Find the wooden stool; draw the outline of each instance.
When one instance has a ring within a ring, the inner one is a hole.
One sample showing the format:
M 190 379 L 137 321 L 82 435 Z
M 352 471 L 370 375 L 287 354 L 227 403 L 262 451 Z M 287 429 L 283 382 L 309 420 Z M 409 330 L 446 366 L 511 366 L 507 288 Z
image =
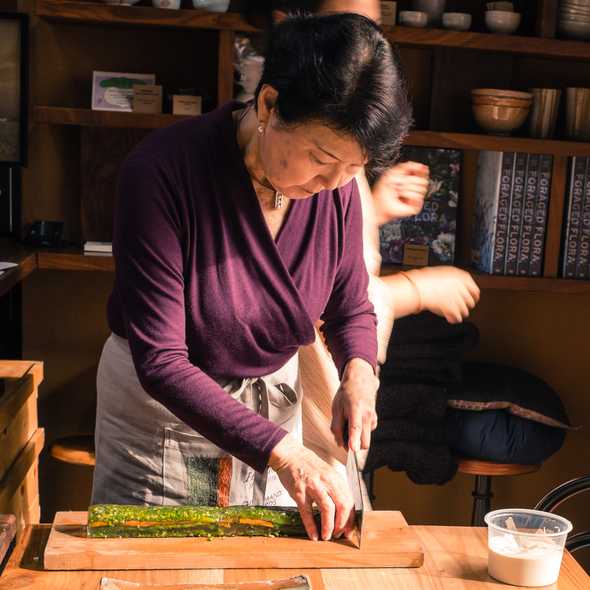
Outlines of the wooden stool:
M 528 465 L 499 463 L 488 461 L 458 457 L 458 472 L 475 476 L 475 485 L 472 494 L 474 499 L 471 522 L 471 526 L 485 526 L 484 518 L 485 514 L 491 510 L 491 501 L 493 494 L 491 489 L 492 477 L 501 476 L 521 475 L 536 472 L 540 467 L 540 465 Z
M 95 466 L 95 456 L 94 435 L 79 435 L 77 436 L 65 437 L 56 441 L 51 445 L 50 452 L 52 457 L 60 461 L 72 464 L 87 466 Z

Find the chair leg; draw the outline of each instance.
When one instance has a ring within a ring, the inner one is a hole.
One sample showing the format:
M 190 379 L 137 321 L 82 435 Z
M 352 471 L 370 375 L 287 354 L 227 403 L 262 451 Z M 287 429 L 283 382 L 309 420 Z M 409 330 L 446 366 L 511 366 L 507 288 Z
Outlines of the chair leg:
M 491 476 L 477 475 L 475 478 L 475 486 L 472 495 L 474 499 L 473 504 L 471 523 L 472 526 L 485 526 L 484 515 L 491 510 L 491 500 L 493 496 L 491 489 Z

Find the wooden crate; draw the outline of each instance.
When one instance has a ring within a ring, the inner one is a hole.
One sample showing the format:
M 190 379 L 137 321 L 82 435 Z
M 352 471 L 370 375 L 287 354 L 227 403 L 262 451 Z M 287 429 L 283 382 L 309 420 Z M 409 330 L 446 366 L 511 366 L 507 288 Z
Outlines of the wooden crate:
M 43 363 L 32 361 L 0 361 L 0 379 L 2 383 L 0 390 L 0 473 L 0 514 L 14 514 L 16 518 L 17 537 L 26 525 L 39 523 L 40 516 L 38 464 L 38 458 L 44 443 L 44 430 L 38 428 L 37 402 L 38 398 L 38 387 L 43 379 Z

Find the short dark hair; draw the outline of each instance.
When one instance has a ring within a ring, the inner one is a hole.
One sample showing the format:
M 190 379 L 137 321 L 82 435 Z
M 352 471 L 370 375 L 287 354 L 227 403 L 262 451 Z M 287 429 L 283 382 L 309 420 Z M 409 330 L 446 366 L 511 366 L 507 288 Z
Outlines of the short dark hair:
M 368 160 L 366 168 L 369 177 L 374 178 L 397 160 L 402 143 L 409 131 L 412 121 L 411 107 L 401 73 L 397 56 L 377 25 L 366 17 L 356 14 L 341 13 L 315 16 L 304 14 L 293 15 L 273 28 L 269 35 L 264 70 L 255 95 L 257 99 L 263 84 L 271 85 L 279 92 L 276 107 L 279 120 L 287 125 L 318 121 L 349 135 L 357 141 Z

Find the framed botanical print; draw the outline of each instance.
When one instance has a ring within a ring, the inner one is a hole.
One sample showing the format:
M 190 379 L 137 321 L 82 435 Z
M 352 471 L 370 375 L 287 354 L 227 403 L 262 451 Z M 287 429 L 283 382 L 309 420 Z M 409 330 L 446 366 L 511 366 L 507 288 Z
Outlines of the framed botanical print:
M 26 164 L 27 113 L 28 107 L 28 43 L 27 39 L 28 19 L 27 14 L 4 12 L 0 12 L 0 166 L 9 165 L 13 166 Z

